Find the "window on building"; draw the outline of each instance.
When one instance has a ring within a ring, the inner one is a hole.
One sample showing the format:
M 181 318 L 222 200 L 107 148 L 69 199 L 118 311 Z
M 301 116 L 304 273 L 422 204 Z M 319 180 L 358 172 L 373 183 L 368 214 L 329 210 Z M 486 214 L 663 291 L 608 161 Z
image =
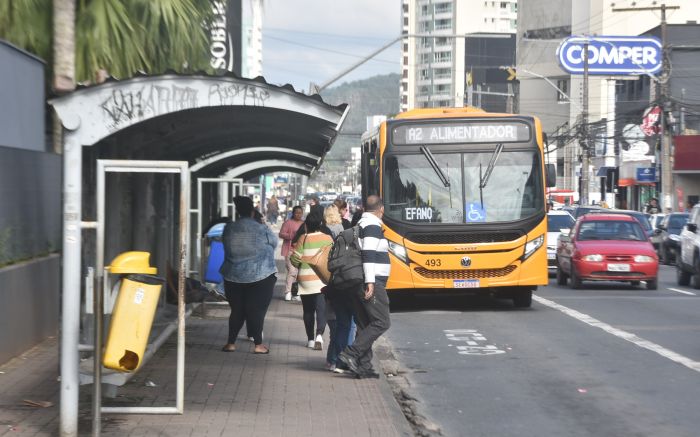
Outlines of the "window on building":
M 405 56 L 403 58 L 403 65 L 406 66 L 408 65 L 408 58 L 409 57 Z
M 452 69 L 446 68 L 439 68 L 433 70 L 433 75 L 434 79 L 449 79 L 452 77 L 451 70 Z
M 432 62 L 431 61 L 431 54 L 429 53 L 422 53 L 420 57 L 420 63 L 424 64 Z
M 404 17 L 403 20 L 403 24 L 404 26 L 408 26 L 409 22 L 409 18 L 408 17 Z
M 429 75 L 430 71 L 429 69 L 421 69 L 419 73 L 419 76 L 420 80 L 425 80 L 429 79 Z
M 557 89 L 558 87 L 557 96 L 557 101 L 560 102 L 567 102 L 570 100 L 563 94 L 569 95 L 569 80 L 567 79 L 560 79 L 558 80 L 557 81 Z
M 421 15 L 425 15 L 424 16 L 429 14 L 429 6 L 427 5 L 423 5 L 421 8 Z
M 565 161 L 563 157 L 557 157 L 556 164 L 556 172 L 558 177 L 564 177 L 565 175 Z
M 408 96 L 404 95 L 403 97 L 402 95 L 402 102 L 403 104 L 407 104 L 408 102 Z
M 435 21 L 435 30 L 440 30 L 451 29 L 452 27 L 452 20 L 450 19 L 440 19 Z
M 508 7 L 508 3 L 506 2 L 501 2 L 500 5 L 500 9 L 506 9 Z
M 451 85 L 447 84 L 441 84 L 435 86 L 435 94 L 449 94 L 451 91 Z
M 408 78 L 408 70 L 406 69 L 404 69 L 402 73 L 402 77 L 404 78 Z
M 404 13 L 408 13 L 409 11 L 409 5 L 406 3 L 404 3 L 403 6 L 403 11 Z
M 436 46 L 441 46 L 448 45 L 448 38 L 444 37 L 438 37 L 440 38 L 435 38 L 435 42 Z
M 443 13 L 451 13 L 452 11 L 452 3 L 440 3 L 435 5 L 435 12 L 436 14 Z
M 452 59 L 452 53 L 450 52 L 435 52 L 435 58 L 434 56 L 435 62 L 450 62 Z

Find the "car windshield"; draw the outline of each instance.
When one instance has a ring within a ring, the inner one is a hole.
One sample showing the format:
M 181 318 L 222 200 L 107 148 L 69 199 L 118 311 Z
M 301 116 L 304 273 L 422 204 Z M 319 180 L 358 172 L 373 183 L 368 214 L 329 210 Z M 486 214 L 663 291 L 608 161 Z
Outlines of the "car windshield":
M 668 223 L 667 227 L 670 229 L 679 229 L 681 228 L 687 223 L 689 216 L 688 214 L 676 215 L 674 214 L 669 217 Z
M 548 232 L 561 232 L 562 229 L 571 229 L 576 221 L 570 215 L 566 214 L 548 214 L 547 219 L 547 224 Z
M 542 184 L 541 163 L 536 150 L 524 150 L 509 151 L 505 148 L 495 161 L 489 178 L 484 177 L 495 152 L 445 153 L 430 152 L 437 168 L 432 166 L 426 153 L 391 155 L 385 159 L 385 215 L 393 219 L 410 222 L 443 223 L 492 222 L 513 221 L 533 216 L 544 209 L 544 194 Z
M 596 220 L 594 221 L 587 221 L 580 224 L 577 237 L 579 241 L 604 240 L 646 241 L 647 239 L 640 225 L 636 222 L 615 220 Z

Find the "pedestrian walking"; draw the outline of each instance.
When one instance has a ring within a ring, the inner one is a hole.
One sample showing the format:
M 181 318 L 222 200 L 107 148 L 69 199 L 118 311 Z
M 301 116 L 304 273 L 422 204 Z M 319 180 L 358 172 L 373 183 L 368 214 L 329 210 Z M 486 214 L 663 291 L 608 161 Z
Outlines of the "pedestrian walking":
M 390 315 L 389 300 L 386 291 L 386 284 L 390 274 L 390 262 L 388 254 L 388 242 L 382 232 L 382 219 L 384 212 L 383 201 L 377 195 L 372 195 L 367 198 L 363 215 L 358 223 L 359 229 L 359 243 L 361 250 L 365 285 L 363 290 L 357 290 L 367 317 L 367 323 L 360 327 L 354 342 L 339 354 L 339 359 L 359 378 L 378 378 L 378 374 L 372 369 L 372 347 L 374 342 L 390 328 Z
M 287 271 L 285 285 L 285 301 L 292 301 L 292 295 L 293 285 L 297 280 L 298 269 L 292 265 L 290 258 L 292 251 L 292 241 L 297 232 L 304 222 L 302 219 L 303 211 L 302 206 L 295 206 L 292 210 L 292 217 L 283 223 L 278 236 L 282 238 L 283 242 L 281 250 L 281 254 L 284 258 Z
M 343 295 L 343 291 L 335 290 L 331 285 L 327 285 L 324 290 L 324 295 L 326 299 L 326 316 L 329 329 L 329 341 L 326 358 L 327 361 L 326 366 L 329 371 L 336 371 L 338 368 L 338 355 L 348 344 L 352 321 L 352 308 Z M 335 203 L 326 208 L 324 215 L 324 221 L 326 226 L 331 232 L 334 240 L 344 229 L 341 215 Z
M 309 264 L 305 263 L 302 257 L 310 257 L 316 254 L 322 247 L 331 245 L 333 241 L 331 237 L 321 231 L 323 219 L 322 209 L 314 208 L 308 215 L 301 229 L 304 229 L 304 233 L 295 243 L 290 262 L 299 269 L 297 276 L 298 288 L 303 308 L 303 319 L 307 337 L 307 346 L 317 350 L 323 350 L 323 335 L 326 326 L 325 299 L 320 292 L 324 285 Z
M 244 322 L 249 334 L 254 340 L 254 354 L 269 354 L 269 347 L 262 343 L 262 335 L 265 316 L 270 303 L 277 273 L 274 255 L 278 242 L 278 238 L 267 225 L 261 224 L 254 219 L 255 214 L 252 199 L 238 195 L 234 200 L 237 218 L 235 222 L 227 224 L 223 232 L 224 262 L 220 270 L 224 279 L 225 293 L 231 309 L 229 320 L 228 343 L 222 347 L 223 352 L 232 352 L 236 350 L 236 340 Z
M 279 202 L 275 195 L 272 195 L 267 203 L 267 218 L 268 222 L 272 225 L 276 225 L 279 214 Z

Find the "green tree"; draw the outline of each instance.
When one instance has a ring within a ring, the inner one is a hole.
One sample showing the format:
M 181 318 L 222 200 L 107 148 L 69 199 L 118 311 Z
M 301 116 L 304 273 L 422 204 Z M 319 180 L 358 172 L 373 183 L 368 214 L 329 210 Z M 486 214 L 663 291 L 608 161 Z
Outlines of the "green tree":
M 1 0 L 0 5 L 0 36 L 48 61 L 49 65 L 53 65 L 54 55 L 59 59 L 63 50 L 71 50 L 71 44 L 64 44 L 56 40 L 52 56 L 52 35 L 58 40 L 66 37 L 70 40 L 70 28 L 74 28 L 75 81 L 95 81 L 97 75 L 104 72 L 119 78 L 129 77 L 138 71 L 156 74 L 171 69 L 181 72 L 208 69 L 208 38 L 205 24 L 211 19 L 211 0 L 54 0 L 52 10 L 52 0 Z M 73 8 L 75 15 L 74 23 L 58 20 L 51 13 L 57 14 L 66 8 Z M 58 68 L 57 79 L 64 73 L 65 68 Z

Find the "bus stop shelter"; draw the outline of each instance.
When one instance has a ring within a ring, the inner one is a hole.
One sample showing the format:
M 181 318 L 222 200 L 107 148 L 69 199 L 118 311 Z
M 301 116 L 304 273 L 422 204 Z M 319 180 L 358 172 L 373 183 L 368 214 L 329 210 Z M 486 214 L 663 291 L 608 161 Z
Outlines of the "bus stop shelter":
M 242 79 L 235 76 L 221 76 L 164 74 L 156 76 L 139 76 L 124 80 L 109 80 L 102 84 L 83 88 L 51 101 L 64 129 L 62 312 L 61 325 L 61 381 L 60 430 L 62 436 L 78 436 L 78 413 L 80 350 L 90 350 L 89 346 L 81 343 L 81 314 L 89 286 L 85 278 L 91 267 L 99 276 L 107 258 L 122 250 L 154 250 L 154 264 L 162 267 L 168 261 L 178 260 L 178 344 L 184 348 L 184 278 L 193 237 L 189 217 L 192 188 L 200 178 L 234 177 L 245 179 L 276 171 L 294 172 L 308 176 L 318 169 L 337 136 L 348 111 L 347 105 L 330 106 L 317 95 L 310 96 L 296 91 L 290 85 L 280 86 L 269 84 L 262 78 Z M 117 172 L 105 188 L 105 172 L 110 170 Z M 178 373 L 183 372 L 184 361 L 178 364 Z M 179 398 L 177 408 L 183 408 Z

